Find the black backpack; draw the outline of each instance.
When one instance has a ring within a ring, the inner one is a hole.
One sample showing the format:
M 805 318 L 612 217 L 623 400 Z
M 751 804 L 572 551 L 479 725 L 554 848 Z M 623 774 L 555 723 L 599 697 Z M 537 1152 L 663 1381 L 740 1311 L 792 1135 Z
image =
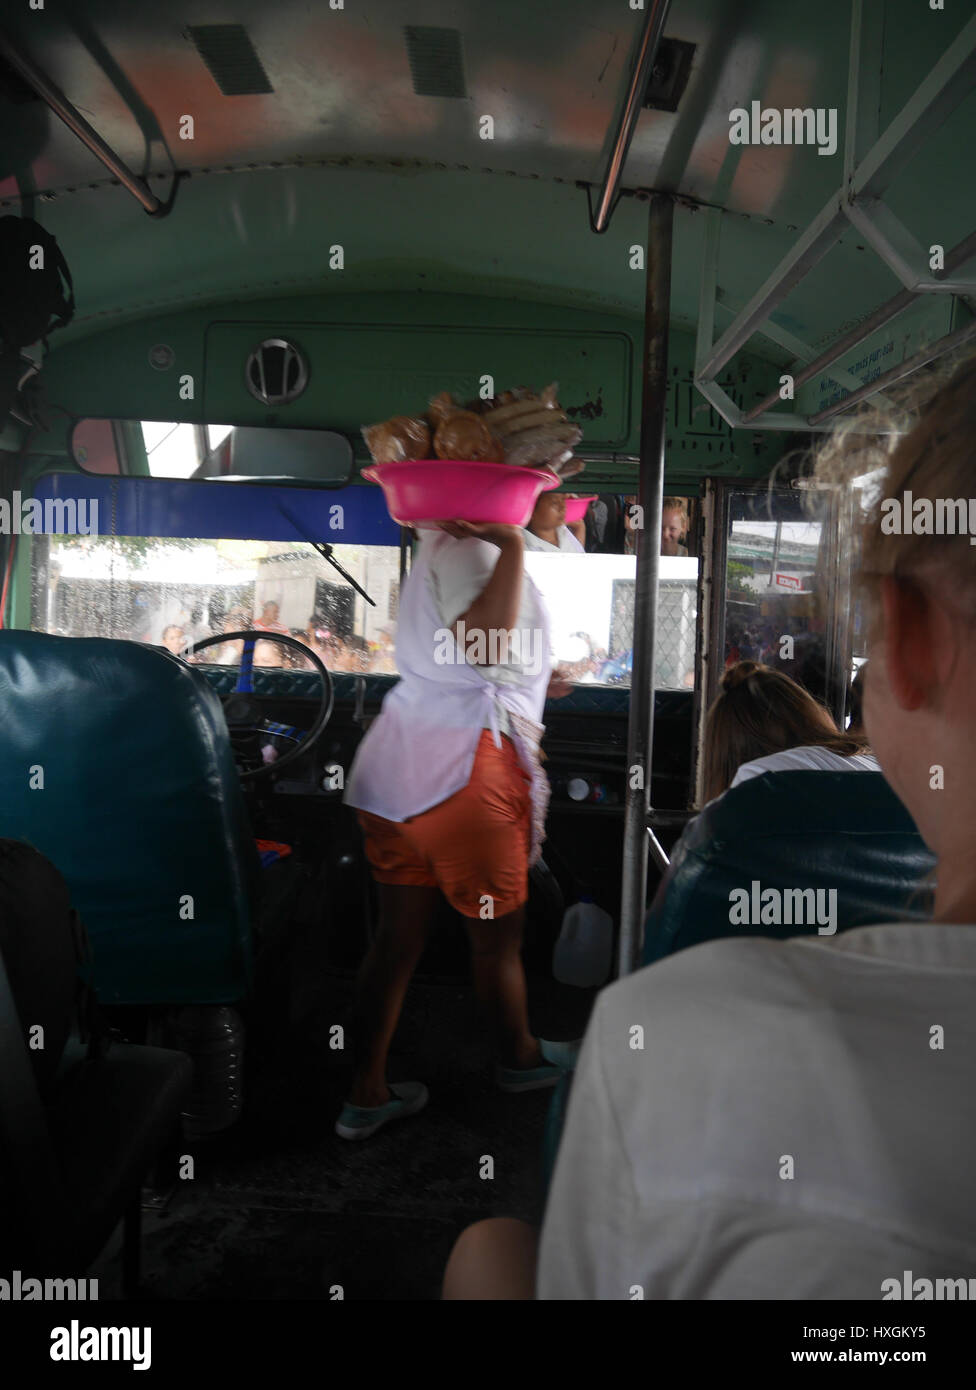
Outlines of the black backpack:
M 74 315 L 73 283 L 67 264 L 54 236 L 32 219 L 4 215 L 0 220 L 0 356 L 14 353 L 39 341 L 47 347 L 46 337 L 53 329 L 67 325 Z
M 29 843 L 0 838 L 0 951 L 41 1096 L 45 1098 L 53 1085 L 70 1033 L 87 1043 L 89 1057 L 103 1051 L 106 1031 L 99 1019 L 94 992 L 90 984 L 90 948 L 84 928 L 71 904 L 68 887 L 56 867 Z M 35 1046 L 30 1046 L 31 1028 L 41 1025 L 44 1035 L 35 1035 Z

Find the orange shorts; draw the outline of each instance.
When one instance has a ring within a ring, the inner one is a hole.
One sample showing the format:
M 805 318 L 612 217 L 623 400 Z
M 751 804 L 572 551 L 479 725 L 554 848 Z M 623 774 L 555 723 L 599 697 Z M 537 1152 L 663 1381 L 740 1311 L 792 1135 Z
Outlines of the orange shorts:
M 528 895 L 528 862 L 532 832 L 530 780 L 520 764 L 513 742 L 503 736 L 501 748 L 496 748 L 491 730 L 482 731 L 470 780 L 464 788 L 433 808 L 400 824 L 361 810 L 357 815 L 365 837 L 365 849 L 375 881 L 389 885 L 437 886 L 454 909 L 468 918 L 486 917 L 489 898 L 492 917 L 498 918 L 524 905 Z

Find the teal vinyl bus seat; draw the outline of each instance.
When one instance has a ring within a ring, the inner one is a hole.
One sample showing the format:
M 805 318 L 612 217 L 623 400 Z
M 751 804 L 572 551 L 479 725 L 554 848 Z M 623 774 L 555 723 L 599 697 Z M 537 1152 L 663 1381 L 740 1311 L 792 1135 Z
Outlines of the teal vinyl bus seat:
M 642 963 L 648 965 L 678 950 L 718 938 L 739 935 L 766 936 L 777 939 L 818 932 L 817 922 L 739 925 L 730 921 L 730 893 L 760 883 L 760 890 L 836 890 L 836 930 L 890 921 L 928 918 L 931 911 L 931 890 L 923 883 L 936 864 L 906 809 L 879 772 L 792 771 L 769 773 L 751 779 L 708 804 L 683 833 L 645 921 Z
M 169 654 L 126 641 L 60 637 L 8 629 L 0 634 L 0 836 L 26 840 L 58 866 L 92 942 L 94 983 L 100 1002 L 109 1005 L 233 1003 L 248 994 L 251 975 L 251 896 L 260 873 L 220 702 L 203 675 Z
M 22 842 L 0 839 L 0 1252 L 0 1269 L 21 1269 L 33 1276 L 73 1276 L 87 1268 L 123 1219 L 123 1295 L 137 1293 L 141 1182 L 177 1135 L 181 1108 L 192 1082 L 191 1058 L 170 1049 L 115 1043 L 91 1009 L 88 987 L 78 988 L 86 973 L 85 939 L 62 876 L 44 856 Z M 41 1028 L 44 1046 L 35 1050 L 33 1033 Z

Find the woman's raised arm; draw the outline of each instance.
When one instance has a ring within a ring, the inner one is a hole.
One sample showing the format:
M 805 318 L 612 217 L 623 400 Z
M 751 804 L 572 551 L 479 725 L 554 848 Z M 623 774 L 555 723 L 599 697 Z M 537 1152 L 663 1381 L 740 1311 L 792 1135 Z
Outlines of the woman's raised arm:
M 511 631 L 517 624 L 523 577 L 523 540 L 520 528 L 504 524 L 457 522 L 440 522 L 441 529 L 458 539 L 469 537 L 488 541 L 500 547 L 500 555 L 493 572 L 485 587 L 461 616 L 452 627 L 456 638 L 460 627 L 463 622 L 466 639 L 484 632 L 486 651 L 491 649 L 489 631 Z

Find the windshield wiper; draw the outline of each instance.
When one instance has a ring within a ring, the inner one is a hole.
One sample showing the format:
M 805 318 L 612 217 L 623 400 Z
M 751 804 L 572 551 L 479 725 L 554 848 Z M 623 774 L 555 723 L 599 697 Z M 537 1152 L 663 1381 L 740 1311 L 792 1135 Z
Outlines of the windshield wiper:
M 348 583 L 371 605 L 375 607 L 376 603 L 360 585 L 333 556 L 334 547 L 330 544 L 321 542 L 312 538 L 305 528 L 287 508 L 279 503 L 279 510 L 314 549 L 345 578 Z

